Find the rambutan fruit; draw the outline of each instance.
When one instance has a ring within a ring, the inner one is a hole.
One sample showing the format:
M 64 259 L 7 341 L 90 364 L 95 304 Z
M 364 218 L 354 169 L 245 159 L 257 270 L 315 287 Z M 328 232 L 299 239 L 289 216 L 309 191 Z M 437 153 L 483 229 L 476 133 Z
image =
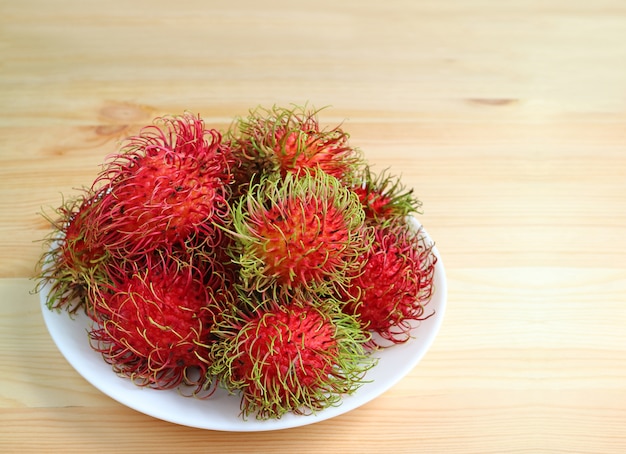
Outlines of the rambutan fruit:
M 203 120 L 190 114 L 182 116 L 158 118 L 154 125 L 144 128 L 138 136 L 129 138 L 119 154 L 115 155 L 106 166 L 96 184 L 104 183 L 112 195 L 111 203 L 100 211 L 102 228 L 107 248 L 114 254 L 124 256 L 143 254 L 161 247 L 177 244 L 194 245 L 200 241 L 214 246 L 221 242 L 221 228 L 228 222 L 230 189 L 233 178 L 231 170 L 234 160 L 229 148 L 221 140 L 221 134 L 215 130 L 205 128 Z
M 373 364 L 364 347 L 367 337 L 354 318 L 336 309 L 336 305 L 324 308 L 300 300 L 292 299 L 287 302 L 274 300 L 261 303 L 255 312 L 239 312 L 226 317 L 215 331 L 218 340 L 213 344 L 212 353 L 214 358 L 210 371 L 224 388 L 241 394 L 241 410 L 244 417 L 255 414 L 257 419 L 279 418 L 289 411 L 295 414 L 309 414 L 337 404 L 344 395 L 354 392 L 362 383 L 363 375 Z
M 422 204 L 393 177 L 385 172 L 375 176 L 341 127 L 322 129 L 317 118 L 317 111 L 299 107 L 289 108 L 254 109 L 246 119 L 237 119 L 224 137 L 194 115 L 160 117 L 127 141 L 107 162 L 91 187 L 58 210 L 49 250 L 42 258 L 41 288 L 46 285 L 48 307 L 73 313 L 82 307 L 90 318 L 89 343 L 117 373 L 138 385 L 159 389 L 175 389 L 201 397 L 211 394 L 218 382 L 231 393 L 240 393 L 242 416 L 256 415 L 258 419 L 279 418 L 286 413 L 309 414 L 340 403 L 342 397 L 355 391 L 363 382 L 366 371 L 376 363 L 369 349 L 407 341 L 416 322 L 430 316 L 424 312 L 432 293 L 436 258 L 421 229 L 411 229 L 407 220 Z
M 111 282 L 99 286 L 93 294 L 94 320 L 95 326 L 89 333 L 92 347 L 99 352 L 117 374 L 131 378 L 135 384 L 160 389 L 170 389 L 182 384 L 196 386 L 198 393 L 206 387 L 205 375 L 210 362 L 208 351 L 211 343 L 211 331 L 218 315 L 230 302 L 223 300 L 228 296 L 220 275 L 209 263 L 196 263 L 184 253 L 180 257 L 171 252 L 163 253 L 147 254 L 142 260 L 127 260 L 118 264 L 118 269 L 111 272 Z
M 363 328 L 377 334 L 383 341 L 372 340 L 371 344 L 381 346 L 387 341 L 394 343 L 404 343 L 410 338 L 411 323 L 431 316 L 425 314 L 425 306 L 429 301 L 433 291 L 433 281 L 435 266 L 437 260 L 432 249 L 433 245 L 428 243 L 421 229 L 415 230 L 404 222 L 397 221 L 375 228 L 374 240 L 369 251 L 363 257 L 364 266 L 361 272 L 351 280 L 347 293 L 348 297 L 343 310 L 359 319 Z
M 415 197 L 412 190 L 407 190 L 398 177 L 391 176 L 385 171 L 377 175 L 372 172 L 369 166 L 364 166 L 360 174 L 355 180 L 355 183 L 351 185 L 351 189 L 357 194 L 364 208 L 367 224 L 376 225 L 392 219 L 401 219 L 419 212 L 422 205 L 421 201 Z
M 331 129 L 322 129 L 317 117 L 318 111 L 297 106 L 290 109 L 275 106 L 270 109 L 260 107 L 250 112 L 247 118 L 240 118 L 234 122 L 226 137 L 230 144 L 239 165 L 236 179 L 240 187 L 244 187 L 243 193 L 249 184 L 257 182 L 261 176 L 276 173 L 282 176 L 289 172 L 299 174 L 304 170 L 319 169 L 341 180 L 352 174 L 356 167 L 362 160 L 360 152 L 349 144 L 349 135 L 338 126 Z
M 38 289 L 44 285 L 49 285 L 47 297 L 47 308 L 59 310 L 65 309 L 72 314 L 85 305 L 88 287 L 93 280 L 105 279 L 108 255 L 104 246 L 100 240 L 96 216 L 98 206 L 107 195 L 102 191 L 84 189 L 81 194 L 63 203 L 55 212 L 56 219 L 46 216 L 53 228 L 47 242 L 49 248 L 41 257 Z
M 345 275 L 357 274 L 361 266 L 360 257 L 368 250 L 372 232 L 364 224 L 364 212 L 356 196 L 337 179 L 323 172 L 318 171 L 313 173 L 304 173 L 299 177 L 288 173 L 284 179 L 266 180 L 252 188 L 247 194 L 233 209 L 234 247 L 232 253 L 234 261 L 239 264 L 243 284 L 247 289 L 262 291 L 278 284 L 279 288 L 289 292 L 293 290 L 327 293 L 333 288 L 345 286 Z

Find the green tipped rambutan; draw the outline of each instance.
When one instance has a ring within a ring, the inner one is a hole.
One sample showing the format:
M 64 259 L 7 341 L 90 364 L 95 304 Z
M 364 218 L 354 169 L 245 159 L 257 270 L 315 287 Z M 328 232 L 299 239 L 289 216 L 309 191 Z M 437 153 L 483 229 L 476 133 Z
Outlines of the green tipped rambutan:
M 176 244 L 193 245 L 200 241 L 214 246 L 221 242 L 221 228 L 228 222 L 230 189 L 233 178 L 231 170 L 234 160 L 228 146 L 221 142 L 221 134 L 215 130 L 205 128 L 202 120 L 192 115 L 156 119 L 154 125 L 144 128 L 138 136 L 129 138 L 121 150 L 106 166 L 96 183 L 103 183 L 108 187 L 112 197 L 111 203 L 100 211 L 103 234 L 108 249 L 114 254 L 125 256 L 142 254 L 160 247 Z
M 275 107 L 268 109 L 260 107 L 250 112 L 248 118 L 241 118 L 234 122 L 227 136 L 239 165 L 236 179 L 240 187 L 246 188 L 251 183 L 257 182 L 260 176 L 276 173 L 282 176 L 289 172 L 298 174 L 305 170 L 319 169 L 339 179 L 347 178 L 361 161 L 360 151 L 349 145 L 349 135 L 338 126 L 331 129 L 321 129 L 317 116 L 318 111 L 302 107 L 284 108 Z
M 412 190 L 407 190 L 401 182 L 399 178 L 390 175 L 385 171 L 376 176 L 372 171 L 369 166 L 365 166 L 362 170 L 360 176 L 355 179 L 355 183 L 351 186 L 352 190 L 357 194 L 363 206 L 368 224 L 375 225 L 394 219 L 402 219 L 410 215 L 418 213 L 422 205 L 421 201 L 415 197 Z
M 106 279 L 108 258 L 108 254 L 101 240 L 97 217 L 98 207 L 107 196 L 106 192 L 85 189 L 81 194 L 65 202 L 55 212 L 56 219 L 46 216 L 53 228 L 47 243 L 49 248 L 42 256 L 40 263 L 39 287 L 48 284 L 47 305 L 49 309 L 66 310 L 70 313 L 74 313 L 88 301 L 87 294 L 90 285 L 94 281 Z
M 364 266 L 360 274 L 351 281 L 347 294 L 348 298 L 343 310 L 356 317 L 364 328 L 378 335 L 383 341 L 372 340 L 373 345 L 383 346 L 384 341 L 399 343 L 407 341 L 410 337 L 411 323 L 429 317 L 425 312 L 425 306 L 429 301 L 433 291 L 433 281 L 435 266 L 437 260 L 432 249 L 433 245 L 428 243 L 420 228 L 416 231 L 404 222 L 399 221 L 375 228 L 374 240 L 368 253 L 363 256 Z
M 360 257 L 368 250 L 372 232 L 364 224 L 364 214 L 357 197 L 334 177 L 319 171 L 298 176 L 289 173 L 284 179 L 266 180 L 250 190 L 247 194 L 233 209 L 233 226 L 235 230 L 233 256 L 241 268 L 242 283 L 248 289 L 262 291 L 277 284 L 281 289 L 289 292 L 293 290 L 326 293 L 335 288 L 345 286 L 345 276 L 358 273 L 361 266 Z
M 210 263 L 194 263 L 184 253 L 179 257 L 174 253 L 146 255 L 142 260 L 129 260 L 119 263 L 117 270 L 113 270 L 110 282 L 100 286 L 93 293 L 93 318 L 96 324 L 89 334 L 92 347 L 99 352 L 117 374 L 131 378 L 135 384 L 161 389 L 173 388 L 182 384 L 196 386 L 198 392 L 206 386 L 206 371 L 210 363 L 208 351 L 211 343 L 211 331 L 218 315 L 229 303 L 223 300 L 228 295 L 220 276 Z
M 364 347 L 367 337 L 355 319 L 337 310 L 334 305 L 324 309 L 299 300 L 291 300 L 287 303 L 277 301 L 263 302 L 256 311 L 248 313 L 240 312 L 225 318 L 215 331 L 218 338 L 212 349 L 214 360 L 209 372 L 216 376 L 220 384 L 231 392 L 241 392 L 241 407 L 244 417 L 255 413 L 257 419 L 279 418 L 286 413 L 305 414 L 318 411 L 338 403 L 343 395 L 353 393 L 362 383 L 363 375 L 373 364 Z

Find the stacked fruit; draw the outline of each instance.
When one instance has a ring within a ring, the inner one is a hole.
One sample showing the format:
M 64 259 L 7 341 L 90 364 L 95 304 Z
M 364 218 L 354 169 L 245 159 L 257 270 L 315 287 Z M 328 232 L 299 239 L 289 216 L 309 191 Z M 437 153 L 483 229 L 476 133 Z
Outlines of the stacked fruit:
M 140 385 L 160 389 L 191 388 L 196 396 L 209 396 L 218 385 L 240 396 L 243 416 L 253 414 L 259 419 L 277 418 L 288 412 L 308 414 L 334 404 L 361 385 L 365 372 L 374 365 L 370 351 L 410 339 L 411 322 L 427 317 L 424 307 L 431 297 L 436 258 L 422 231 L 409 221 L 421 204 L 395 177 L 383 172 L 376 176 L 340 127 L 321 129 L 315 110 L 292 108 L 253 109 L 246 118 L 238 118 L 226 133 L 207 128 L 201 118 L 190 114 L 159 118 L 123 143 L 118 153 L 106 161 L 95 182 L 57 210 L 50 248 L 43 256 L 41 281 L 48 290 L 48 308 L 70 312 L 84 311 L 93 322 L 89 337 L 92 346 L 120 374 Z

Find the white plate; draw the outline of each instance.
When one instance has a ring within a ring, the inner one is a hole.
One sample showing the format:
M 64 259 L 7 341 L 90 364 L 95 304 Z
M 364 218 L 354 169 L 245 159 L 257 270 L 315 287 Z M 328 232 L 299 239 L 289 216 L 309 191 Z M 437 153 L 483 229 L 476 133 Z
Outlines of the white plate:
M 325 409 L 313 415 L 302 416 L 288 414 L 277 420 L 258 421 L 253 416 L 245 420 L 240 416 L 239 397 L 219 389 L 207 401 L 183 396 L 176 390 L 157 390 L 138 387 L 128 379 L 117 376 L 99 354 L 90 347 L 87 332 L 91 321 L 83 314 L 77 314 L 73 319 L 65 312 L 50 311 L 46 306 L 47 288 L 43 288 L 40 294 L 43 316 L 50 334 L 60 351 L 75 370 L 100 391 L 124 405 L 147 415 L 181 425 L 198 428 L 224 431 L 247 432 L 276 430 L 308 425 L 344 414 L 376 398 L 392 387 L 413 369 L 427 352 L 438 332 L 444 316 L 447 294 L 447 286 L 444 265 L 435 247 L 434 252 L 438 260 L 435 267 L 434 290 L 431 300 L 426 307 L 428 312 L 435 310 L 434 315 L 420 322 L 412 332 L 413 338 L 407 342 L 374 352 L 374 356 L 380 359 L 378 364 L 367 372 L 365 379 L 369 382 L 362 385 L 354 394 L 344 397 L 338 406 Z

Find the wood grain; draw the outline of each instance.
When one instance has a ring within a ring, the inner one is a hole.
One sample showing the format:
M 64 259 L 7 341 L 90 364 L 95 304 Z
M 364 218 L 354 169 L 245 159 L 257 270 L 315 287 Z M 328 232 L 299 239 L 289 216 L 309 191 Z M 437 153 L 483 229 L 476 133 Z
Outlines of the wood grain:
M 626 120 L 626 8 L 622 1 L 463 0 L 456 2 L 396 0 L 266 4 L 248 1 L 215 5 L 206 2 L 25 0 L 0 3 L 0 424 L 0 452 L 260 452 L 623 453 L 626 449 Z M 42 215 L 93 179 L 106 156 L 115 151 L 119 141 L 160 115 L 188 111 L 201 114 L 210 125 L 224 130 L 233 117 L 259 105 L 303 103 L 326 108 L 320 118 L 329 124 L 342 122 L 352 141 L 379 170 L 388 167 L 425 202 L 421 219 L 442 254 L 449 280 L 449 304 L 442 331 L 426 357 L 403 381 L 375 401 L 338 418 L 305 427 L 277 432 L 238 434 L 196 430 L 156 420 L 117 404 L 84 381 L 57 352 L 44 325 L 32 279 L 49 227 Z

